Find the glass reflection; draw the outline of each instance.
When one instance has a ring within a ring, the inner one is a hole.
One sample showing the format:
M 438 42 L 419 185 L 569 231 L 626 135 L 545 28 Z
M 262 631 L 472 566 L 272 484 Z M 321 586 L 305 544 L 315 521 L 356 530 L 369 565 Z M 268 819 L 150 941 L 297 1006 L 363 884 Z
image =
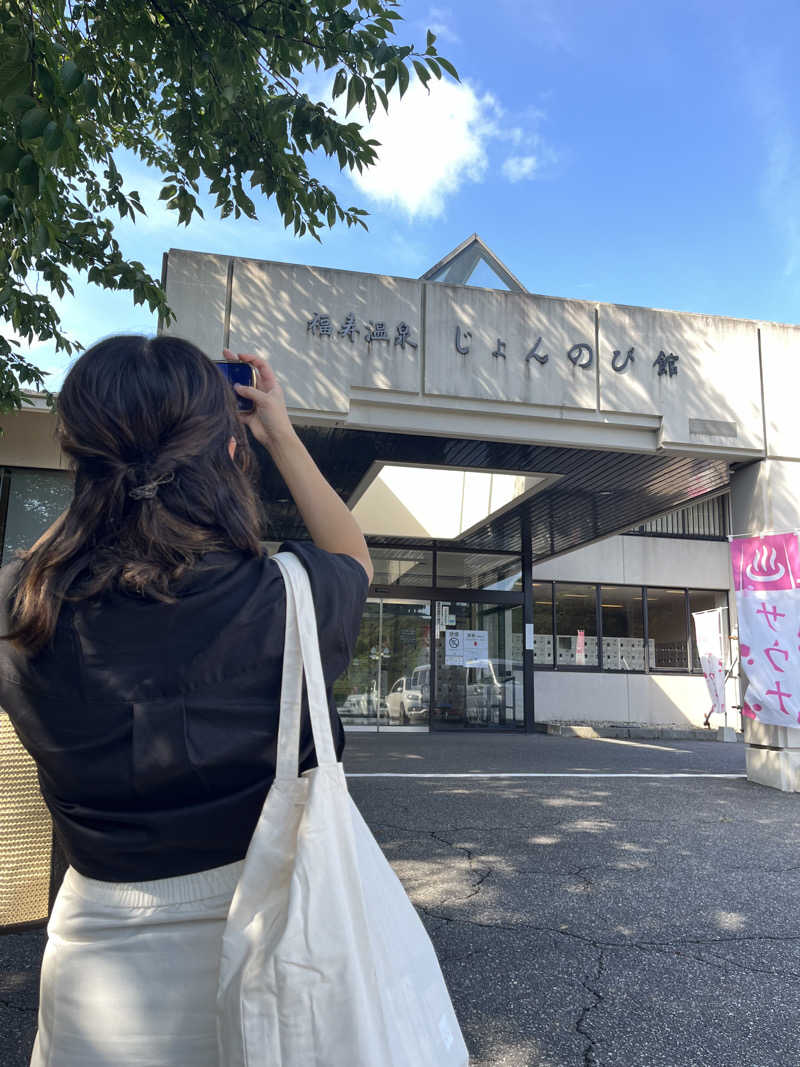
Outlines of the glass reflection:
M 334 685 L 334 694 L 339 714 L 344 724 L 351 726 L 382 727 L 408 725 L 427 725 L 430 705 L 430 602 L 380 599 L 367 600 L 352 661 L 347 671 Z
M 437 604 L 436 691 L 431 720 L 432 726 L 443 728 L 503 728 L 524 726 L 522 649 L 523 645 L 522 608 L 461 602 Z

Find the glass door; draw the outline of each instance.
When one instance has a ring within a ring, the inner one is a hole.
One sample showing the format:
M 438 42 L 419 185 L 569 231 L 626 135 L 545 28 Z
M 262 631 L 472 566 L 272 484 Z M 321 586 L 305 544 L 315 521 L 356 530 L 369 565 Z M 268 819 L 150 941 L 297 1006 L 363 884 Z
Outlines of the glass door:
M 403 726 L 428 726 L 430 703 L 430 601 L 377 598 L 371 598 L 366 603 L 360 632 L 348 671 L 334 685 L 334 694 L 339 714 L 345 726 L 378 729 Z
M 441 602 L 436 605 L 436 658 L 435 691 L 431 719 L 433 728 L 495 729 L 524 728 L 523 683 L 523 631 L 521 606 L 510 606 L 464 602 Z

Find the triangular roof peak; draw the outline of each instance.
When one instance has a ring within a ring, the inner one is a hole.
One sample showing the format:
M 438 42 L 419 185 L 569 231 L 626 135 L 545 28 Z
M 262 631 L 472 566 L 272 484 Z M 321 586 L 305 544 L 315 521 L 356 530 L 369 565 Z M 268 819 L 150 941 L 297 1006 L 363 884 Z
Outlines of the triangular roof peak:
M 527 292 L 526 288 L 488 247 L 475 232 L 422 275 L 420 280 L 459 285 L 466 285 L 481 263 L 485 264 L 506 289 L 515 292 Z

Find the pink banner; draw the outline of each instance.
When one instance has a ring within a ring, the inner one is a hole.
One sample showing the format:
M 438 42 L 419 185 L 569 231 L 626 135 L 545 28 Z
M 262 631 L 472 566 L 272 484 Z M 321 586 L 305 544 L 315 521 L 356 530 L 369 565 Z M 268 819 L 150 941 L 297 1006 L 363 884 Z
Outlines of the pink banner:
M 735 588 L 737 592 L 742 590 L 761 591 L 790 590 L 800 587 L 800 551 L 797 535 L 792 533 L 737 539 L 731 542 L 731 553 Z
M 580 629 L 577 631 L 576 650 L 576 665 L 585 665 L 585 631 Z
M 737 539 L 730 543 L 739 622 L 739 647 L 742 667 L 748 683 L 743 702 L 742 715 L 767 724 L 800 727 L 800 545 L 796 534 L 780 534 L 754 538 Z

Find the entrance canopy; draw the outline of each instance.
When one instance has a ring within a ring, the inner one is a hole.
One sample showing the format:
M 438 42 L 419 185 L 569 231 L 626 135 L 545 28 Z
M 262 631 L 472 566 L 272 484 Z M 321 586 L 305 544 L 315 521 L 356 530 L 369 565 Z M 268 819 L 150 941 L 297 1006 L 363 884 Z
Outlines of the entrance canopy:
M 728 481 L 728 462 L 690 455 L 642 455 L 452 438 L 305 426 L 299 432 L 320 468 L 343 499 L 350 501 L 376 462 L 483 471 L 527 471 L 532 473 L 533 489 L 518 503 L 501 510 L 447 542 L 455 546 L 510 551 L 521 551 L 521 522 L 531 530 L 534 559 L 543 560 L 638 524 L 654 516 L 726 488 Z M 276 539 L 304 536 L 303 527 L 278 473 L 262 452 L 262 493 L 268 505 Z M 382 536 L 381 541 L 401 546 L 419 542 L 419 536 Z

